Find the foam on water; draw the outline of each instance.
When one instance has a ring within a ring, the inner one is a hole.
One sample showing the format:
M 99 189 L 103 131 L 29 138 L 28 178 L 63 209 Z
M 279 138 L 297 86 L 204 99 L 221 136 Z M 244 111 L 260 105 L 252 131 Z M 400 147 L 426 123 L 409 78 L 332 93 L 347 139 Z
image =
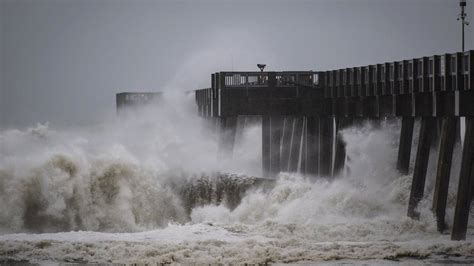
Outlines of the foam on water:
M 179 194 L 171 188 L 169 180 L 175 185 L 191 177 L 214 171 L 229 170 L 258 175 L 260 160 L 260 132 L 257 126 L 246 131 L 237 146 L 234 161 L 218 162 L 216 158 L 216 135 L 207 129 L 207 124 L 187 109 L 177 106 L 188 106 L 173 98 L 162 108 L 141 111 L 131 116 L 86 129 L 54 130 L 44 125 L 24 130 L 6 130 L 1 132 L 0 169 L 0 260 L 116 262 L 245 263 L 317 261 L 343 259 L 357 260 L 380 259 L 394 259 L 402 257 L 433 258 L 442 254 L 470 259 L 474 253 L 474 218 L 471 212 L 467 241 L 451 242 L 448 234 L 439 234 L 436 230 L 436 223 L 430 210 L 432 196 L 434 163 L 430 162 L 425 195 L 419 206 L 420 220 L 406 218 L 407 205 L 412 176 L 400 176 L 394 169 L 399 124 L 386 122 L 379 130 L 365 125 L 344 130 L 344 138 L 347 143 L 347 170 L 335 180 L 308 178 L 295 174 L 280 173 L 273 188 L 249 190 L 235 209 L 230 209 L 224 204 L 195 207 L 188 216 Z M 450 185 L 447 219 L 451 225 L 456 185 Z M 453 171 L 452 183 L 457 184 L 457 172 Z M 453 165 L 458 164 L 459 158 L 457 150 Z

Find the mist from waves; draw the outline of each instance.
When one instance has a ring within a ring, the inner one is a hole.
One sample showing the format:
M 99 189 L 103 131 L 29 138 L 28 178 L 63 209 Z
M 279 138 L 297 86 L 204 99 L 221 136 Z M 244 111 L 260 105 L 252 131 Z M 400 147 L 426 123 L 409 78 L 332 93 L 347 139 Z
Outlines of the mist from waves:
M 413 220 L 407 217 L 408 200 L 410 194 L 412 175 L 403 176 L 395 169 L 398 149 L 398 142 L 400 125 L 398 121 L 382 121 L 382 127 L 374 127 L 370 122 L 344 130 L 342 134 L 347 146 L 346 168 L 336 179 L 324 178 L 309 178 L 294 174 L 281 173 L 275 187 L 269 192 L 260 191 L 249 194 L 234 211 L 221 206 L 207 206 L 194 209 L 191 215 L 193 222 L 208 222 L 218 224 L 260 224 L 264 221 L 282 225 L 292 224 L 296 227 L 306 227 L 311 233 L 306 231 L 300 236 L 311 235 L 312 240 L 327 241 L 343 240 L 347 241 L 412 239 L 413 235 L 438 234 L 435 219 L 431 210 L 435 180 L 435 173 L 437 162 L 436 146 L 432 148 L 427 176 L 425 194 L 417 209 L 420 213 L 420 220 Z M 461 151 L 459 144 L 455 149 L 448 198 L 446 218 L 448 225 L 452 224 L 456 197 Z M 411 167 L 413 167 L 418 139 L 415 134 L 412 153 Z M 472 211 L 469 225 L 470 231 L 474 225 Z
M 212 160 L 194 164 L 183 161 L 181 167 L 158 168 L 153 161 L 148 164 L 132 152 L 128 142 L 110 141 L 122 147 L 107 153 L 104 148 L 110 145 L 97 146 L 95 155 L 86 151 L 89 145 L 71 145 L 76 149 L 74 153 L 60 145 L 57 137 L 54 145 L 49 144 L 38 148 L 33 143 L 49 140 L 54 136 L 71 136 L 41 127 L 11 134 L 21 134 L 20 140 L 30 139 L 31 143 L 25 145 L 36 147 L 34 156 L 21 155 L 30 160 L 30 170 L 9 172 L 2 164 L 2 200 L 12 200 L 6 208 L 2 206 L 2 226 L 7 233 L 35 231 L 24 223 L 25 197 L 22 191 L 26 183 L 41 179 L 36 197 L 41 200 L 41 218 L 52 224 L 42 227 L 42 231 L 63 231 L 76 230 L 101 231 L 109 233 L 72 231 L 52 234 L 0 234 L 0 258 L 18 261 L 51 261 L 106 263 L 247 263 L 353 260 L 381 264 L 388 260 L 423 259 L 432 262 L 445 258 L 452 264 L 451 258 L 458 258 L 460 264 L 474 261 L 474 219 L 472 211 L 466 241 L 450 241 L 449 234 L 438 233 L 431 209 L 436 156 L 431 156 L 424 199 L 419 203 L 420 220 L 413 220 L 406 216 L 412 176 L 400 176 L 394 168 L 397 152 L 399 123 L 385 121 L 380 129 L 367 124 L 345 130 L 343 136 L 347 143 L 347 169 L 336 179 L 306 177 L 296 174 L 280 173 L 272 189 L 249 190 L 235 210 L 221 204 L 211 204 L 194 208 L 188 218 L 177 195 L 167 187 L 167 178 L 180 178 L 179 174 L 201 170 L 198 166 L 207 165 L 205 170 L 217 168 Z M 451 226 L 455 199 L 460 149 L 456 147 L 453 163 L 452 180 L 448 194 L 447 223 Z M 251 127 L 243 137 L 237 153 L 249 156 L 261 132 Z M 117 184 L 112 203 L 107 201 L 109 192 L 105 189 L 111 184 Z M 247 161 L 240 158 L 240 170 L 259 158 Z M 15 183 L 5 182 L 5 173 L 10 173 Z M 10 217 L 16 217 L 19 226 L 15 227 Z M 62 152 L 60 158 L 51 148 Z M 38 151 L 43 151 L 42 159 L 38 159 Z M 80 222 L 67 220 L 77 216 Z M 11 163 L 16 162 L 12 157 L 5 161 Z M 33 159 L 39 160 L 40 164 L 32 164 Z M 111 179 L 107 185 L 99 183 Z M 50 151 L 53 156 L 43 156 Z M 4 211 L 9 211 L 10 216 L 4 215 Z
M 217 136 L 209 127 L 209 123 L 196 115 L 192 96 L 185 98 L 171 93 L 160 106 L 143 108 L 118 119 L 113 117 L 101 124 L 88 128 L 60 130 L 41 125 L 24 130 L 6 130 L 1 132 L 0 191 L 0 233 L 29 232 L 59 232 L 80 230 L 107 232 L 133 232 L 165 228 L 172 224 L 214 224 L 223 226 L 236 225 L 258 227 L 287 227 L 304 228 L 301 237 L 312 231 L 312 238 L 322 240 L 398 239 L 402 236 L 410 237 L 414 234 L 436 233 L 435 221 L 430 210 L 434 180 L 434 172 L 437 156 L 431 155 L 425 195 L 418 208 L 421 214 L 419 222 L 406 218 L 407 205 L 411 183 L 411 176 L 401 176 L 395 171 L 399 126 L 397 122 L 385 121 L 381 128 L 375 128 L 369 123 L 342 131 L 347 145 L 347 170 L 333 180 L 304 177 L 296 174 L 281 173 L 273 189 L 251 191 L 244 196 L 240 205 L 233 210 L 222 204 L 197 207 L 188 215 L 179 196 L 169 187 L 169 180 L 184 180 L 215 171 L 227 171 L 259 176 L 261 163 L 261 129 L 257 126 L 248 128 L 237 143 L 233 161 L 219 161 L 217 157 Z M 454 206 L 460 152 L 457 146 L 453 165 L 452 178 L 448 200 L 447 221 L 451 225 Z M 260 229 L 256 231 L 272 235 L 280 230 Z
M 192 97 L 184 98 L 174 95 L 166 95 L 166 100 L 161 106 L 144 108 L 119 118 L 112 118 L 95 127 L 60 130 L 42 124 L 25 130 L 2 130 L 0 136 L 0 259 L 35 261 L 150 263 L 237 263 L 294 262 L 342 259 L 396 259 L 400 257 L 424 258 L 441 254 L 469 259 L 474 250 L 474 219 L 472 210 L 466 242 L 451 242 L 448 235 L 438 233 L 431 209 L 436 161 L 435 151 L 430 158 L 425 194 L 417 209 L 420 213 L 420 220 L 412 220 L 406 216 L 412 176 L 401 176 L 395 169 L 400 124 L 395 121 L 384 121 L 380 128 L 368 123 L 343 130 L 343 137 L 347 144 L 346 169 L 336 178 L 316 178 L 280 172 L 272 188 L 248 190 L 236 208 L 230 208 L 224 204 L 211 204 L 195 207 L 188 213 L 182 200 L 169 183 L 179 184 L 214 171 L 234 172 L 259 176 L 261 169 L 261 130 L 259 126 L 248 127 L 237 139 L 233 161 L 222 161 L 217 158 L 217 136 L 209 127 L 209 123 L 196 116 Z M 449 227 L 452 223 L 460 159 L 460 146 L 454 152 L 452 178 L 448 197 L 447 220 Z M 417 142 L 415 133 L 412 155 L 413 164 Z
M 241 137 L 242 149 L 237 149 L 233 161 L 217 161 L 217 136 L 209 127 L 208 123 L 196 115 L 194 97 L 167 93 L 158 106 L 149 106 L 128 112 L 121 117 L 108 117 L 100 124 L 84 128 L 59 129 L 43 124 L 23 130 L 12 129 L 0 131 L 0 232 L 6 233 L 19 232 L 52 232 L 78 230 L 117 232 L 140 231 L 163 227 L 170 223 L 183 223 L 189 220 L 180 199 L 168 185 L 170 179 L 176 182 L 216 171 L 236 172 L 245 170 L 246 174 L 259 175 L 260 139 L 251 137 L 258 134 L 259 128 L 252 127 Z

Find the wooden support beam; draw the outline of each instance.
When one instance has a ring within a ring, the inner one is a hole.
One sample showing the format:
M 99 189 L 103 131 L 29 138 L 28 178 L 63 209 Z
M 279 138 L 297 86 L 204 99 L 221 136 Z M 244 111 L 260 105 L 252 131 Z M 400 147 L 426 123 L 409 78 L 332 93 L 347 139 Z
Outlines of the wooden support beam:
M 418 143 L 417 152 L 414 171 L 413 176 L 411 189 L 408 210 L 408 215 L 410 218 L 417 219 L 419 218 L 419 214 L 415 210 L 420 200 L 422 199 L 424 192 L 426 178 L 426 174 L 427 170 L 433 132 L 432 132 L 435 125 L 435 119 L 432 117 L 423 117 L 421 123 Z
M 403 117 L 402 120 L 400 136 L 398 155 L 397 164 L 397 168 L 400 173 L 404 175 L 407 175 L 409 171 L 410 158 L 411 154 L 412 143 L 414 123 L 414 117 Z
M 457 119 L 454 117 L 444 117 L 442 120 L 442 127 L 440 137 L 440 142 L 438 160 L 436 180 L 434 193 L 433 204 L 432 208 L 436 218 L 438 231 L 442 232 L 446 229 L 445 218 L 446 203 L 447 201 L 451 166 L 453 149 L 454 149 L 456 129 L 456 123 Z
M 262 116 L 262 176 L 265 177 L 269 177 L 270 175 L 270 138 L 271 140 L 270 132 L 270 116 Z
M 276 177 L 281 170 L 280 166 L 281 150 L 281 142 L 283 122 L 283 116 L 271 116 L 270 119 L 270 157 L 270 177 Z
M 293 128 L 295 118 L 293 117 L 285 117 L 284 120 L 283 124 L 283 128 L 281 148 L 280 169 L 281 171 L 288 172 L 289 170 L 289 164 L 291 148 L 291 144 Z
M 298 167 L 300 155 L 300 150 L 302 137 L 303 129 L 303 124 L 304 120 L 303 117 L 298 117 L 294 119 L 294 125 L 292 133 L 291 146 L 289 161 L 289 172 L 296 172 L 298 171 Z
M 472 195 L 474 188 L 474 117 L 466 117 L 466 127 L 460 174 L 455 212 L 451 240 L 464 240 L 466 236 L 470 207 L 472 199 Z
M 315 176 L 319 174 L 319 148 L 320 142 L 319 144 L 320 126 L 320 117 L 307 117 L 306 138 L 307 143 L 306 148 L 306 152 L 305 157 L 306 155 L 305 166 L 305 174 L 312 176 Z
M 320 140 L 320 152 L 319 150 L 320 158 L 320 168 L 319 170 L 320 176 L 324 176 L 328 177 L 331 176 L 332 172 L 333 145 L 334 123 L 334 117 L 331 116 L 327 117 L 320 117 L 320 133 L 321 131 Z

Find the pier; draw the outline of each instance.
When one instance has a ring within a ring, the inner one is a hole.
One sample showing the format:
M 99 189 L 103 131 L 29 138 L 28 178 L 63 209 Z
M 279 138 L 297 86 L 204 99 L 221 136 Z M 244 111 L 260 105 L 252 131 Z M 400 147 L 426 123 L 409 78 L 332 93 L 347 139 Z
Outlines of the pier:
M 135 108 L 145 105 L 149 104 L 158 103 L 161 99 L 162 96 L 160 92 L 124 92 L 116 94 L 116 111 L 118 115 L 121 112 L 126 109 Z
M 273 177 L 281 171 L 302 173 L 309 176 L 333 178 L 343 170 L 346 158 L 345 144 L 340 135 L 341 130 L 364 120 L 378 121 L 386 119 L 401 119 L 401 125 L 397 167 L 401 174 L 409 174 L 409 169 L 415 120 L 420 120 L 419 140 L 416 153 L 412 184 L 407 215 L 415 220 L 419 217 L 416 208 L 423 196 L 429 157 L 434 155 L 438 157 L 433 207 L 440 233 L 446 229 L 445 214 L 453 150 L 455 143 L 460 141 L 459 130 L 460 117 L 464 117 L 466 127 L 454 219 L 451 238 L 457 240 L 465 239 L 471 202 L 474 191 L 474 90 L 474 51 L 471 51 L 431 56 L 378 64 L 325 71 L 263 72 L 218 72 L 211 75 L 211 88 L 197 89 L 195 93 L 199 115 L 216 123 L 221 132 L 220 149 L 227 157 L 232 155 L 239 116 L 260 116 L 262 123 L 262 168 L 264 177 Z M 438 154 L 430 154 L 431 147 L 438 145 Z

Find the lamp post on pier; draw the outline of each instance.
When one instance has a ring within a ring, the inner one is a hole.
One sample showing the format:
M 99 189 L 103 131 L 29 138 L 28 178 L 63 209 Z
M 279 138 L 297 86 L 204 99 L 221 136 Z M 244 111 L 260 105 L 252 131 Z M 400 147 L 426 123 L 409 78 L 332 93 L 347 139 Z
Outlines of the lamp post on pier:
M 466 21 L 467 14 L 465 13 L 465 9 L 467 4 L 467 0 L 460 0 L 459 5 L 460 3 L 461 11 L 461 12 L 457 19 L 457 20 L 461 20 L 462 30 L 462 52 L 466 51 L 465 50 L 465 26 L 468 26 L 470 22 Z

